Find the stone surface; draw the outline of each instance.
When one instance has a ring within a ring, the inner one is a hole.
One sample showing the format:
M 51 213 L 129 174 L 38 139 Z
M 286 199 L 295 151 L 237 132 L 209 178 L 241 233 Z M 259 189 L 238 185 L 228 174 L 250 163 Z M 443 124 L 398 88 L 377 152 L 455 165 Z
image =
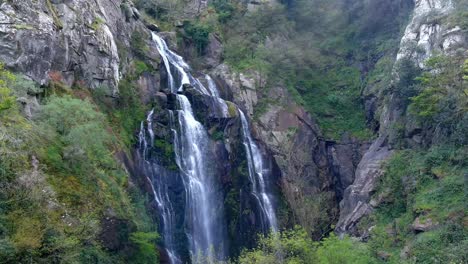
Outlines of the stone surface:
M 252 127 L 254 138 L 261 142 L 266 152 L 272 157 L 277 169 L 276 173 L 281 175 L 280 185 L 282 193 L 296 218 L 297 222 L 305 226 L 311 223 L 311 209 L 305 204 L 307 199 L 312 199 L 323 192 L 333 192 L 333 178 L 330 172 L 328 163 L 326 145 L 315 122 L 303 108 L 297 105 L 288 93 L 286 88 L 281 86 L 269 87 L 267 92 L 265 86 L 266 81 L 256 72 L 242 73 L 233 73 L 226 64 L 221 64 L 212 70 L 211 76 L 220 84 L 221 94 L 235 103 L 248 115 L 253 123 Z M 323 203 L 323 212 L 333 211 L 336 205 Z M 259 104 L 268 100 L 265 109 L 258 113 Z
M 145 27 L 134 19 L 126 20 L 120 5 L 122 1 L 98 0 L 51 1 L 47 0 L 36 1 L 32 0 L 13 0 L 0 4 L 0 32 L 2 36 L 0 40 L 0 58 L 9 67 L 20 71 L 40 84 L 46 84 L 53 78 L 70 86 L 77 82 L 83 82 L 89 88 L 108 87 L 109 91 L 116 95 L 121 72 L 119 67 L 122 58 L 119 57 L 118 44 L 128 47 L 133 29 Z
M 429 218 L 423 220 L 419 217 L 417 217 L 414 221 L 411 227 L 414 232 L 425 232 L 433 229 L 439 224 L 434 222 L 433 221 L 433 220 Z
M 386 160 L 391 156 L 392 152 L 388 147 L 383 136 L 375 141 L 364 155 L 357 168 L 355 175 L 355 179 L 352 185 L 347 188 L 344 193 L 343 199 L 340 203 L 340 215 L 339 220 L 336 226 L 336 232 L 341 233 L 352 233 L 356 234 L 357 225 L 362 217 L 371 212 L 373 208 L 369 203 L 372 194 L 375 188 L 379 178 L 383 173 L 382 166 L 382 162 Z

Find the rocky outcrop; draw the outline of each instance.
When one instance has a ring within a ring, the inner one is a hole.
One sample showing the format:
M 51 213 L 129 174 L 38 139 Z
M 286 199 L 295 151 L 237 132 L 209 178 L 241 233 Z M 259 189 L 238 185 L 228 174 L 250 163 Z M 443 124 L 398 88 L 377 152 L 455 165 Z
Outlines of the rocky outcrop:
M 0 42 L 0 59 L 9 67 L 19 71 L 41 84 L 45 84 L 51 80 L 62 82 L 70 86 L 76 83 L 92 88 L 101 87 L 107 87 L 111 93 L 116 94 L 119 81 L 122 74 L 121 70 L 127 62 L 119 54 L 119 48 L 129 47 L 131 33 L 137 29 L 145 29 L 143 24 L 139 22 L 131 9 L 126 12 L 123 6 L 132 6 L 131 2 L 104 0 L 94 1 L 88 0 L 62 1 L 42 0 L 38 1 L 28 0 L 13 0 L 4 2 L 0 6 L 0 31 L 2 35 Z
M 262 142 L 271 154 L 281 176 L 280 186 L 283 194 L 296 220 L 310 230 L 320 230 L 318 226 L 310 227 L 322 220 L 315 218 L 319 213 L 315 208 L 320 202 L 321 214 L 328 220 L 334 209 L 333 179 L 330 173 L 327 157 L 326 145 L 315 122 L 303 108 L 297 105 L 283 86 L 265 87 L 266 80 L 260 75 L 254 72 L 246 73 L 233 73 L 227 65 L 221 64 L 212 71 L 212 75 L 220 85 L 224 97 L 230 99 L 245 111 L 253 121 L 254 136 L 258 141 Z M 324 193 L 330 194 L 326 198 L 311 202 L 315 198 Z M 283 219 L 283 224 L 295 224 L 288 219 Z
M 393 86 L 399 81 L 403 70 L 400 66 L 399 62 L 403 60 L 409 60 L 420 68 L 424 69 L 426 60 L 434 54 L 443 54 L 450 55 L 460 49 L 465 50 L 468 46 L 468 41 L 465 34 L 457 23 L 452 23 L 450 18 L 456 11 L 457 6 L 453 1 L 437 0 L 416 0 L 412 18 L 406 29 L 402 38 L 393 71 Z M 386 103 L 382 106 L 382 113 L 380 117 L 380 134 L 385 134 L 389 135 L 393 134 L 392 128 L 397 122 L 406 123 L 401 119 L 405 116 L 406 105 L 401 103 L 402 100 L 400 92 L 392 88 L 390 94 L 386 95 L 388 99 Z M 412 120 L 408 120 L 408 125 L 405 134 L 415 138 L 417 145 L 421 143 L 419 139 L 422 131 Z
M 364 155 L 357 168 L 353 184 L 346 188 L 342 201 L 340 203 L 340 217 L 336 227 L 336 232 L 341 233 L 350 233 L 355 235 L 359 235 L 356 229 L 357 225 L 363 216 L 371 212 L 373 209 L 369 202 L 379 178 L 383 173 L 382 166 L 382 162 L 389 158 L 392 153 L 385 141 L 386 140 L 382 137 L 375 141 Z
M 369 142 L 361 142 L 356 139 L 344 137 L 340 142 L 330 141 L 326 141 L 328 161 L 330 168 L 330 172 L 334 180 L 334 187 L 338 201 L 343 200 L 344 190 L 354 182 L 355 178 L 355 173 L 359 163 L 361 160 L 364 153 L 369 149 Z
M 417 217 L 414 221 L 411 227 L 414 232 L 425 232 L 433 229 L 437 227 L 438 223 L 429 218 L 423 220 L 419 217 Z
M 408 58 L 415 62 L 422 68 L 424 67 L 424 61 L 436 52 L 443 52 L 447 53 L 463 46 L 466 40 L 464 35 L 460 27 L 449 23 L 440 22 L 449 15 L 454 12 L 455 6 L 451 0 L 416 0 L 415 7 L 412 20 L 406 29 L 400 44 L 400 50 L 397 56 L 397 61 L 404 58 Z

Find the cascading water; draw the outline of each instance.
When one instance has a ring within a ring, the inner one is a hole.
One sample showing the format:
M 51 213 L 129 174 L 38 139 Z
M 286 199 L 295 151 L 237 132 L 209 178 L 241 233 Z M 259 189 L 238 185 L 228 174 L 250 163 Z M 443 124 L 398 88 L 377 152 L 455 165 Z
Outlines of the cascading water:
M 144 122 L 141 122 L 139 137 L 139 155 L 140 167 L 143 170 L 147 180 L 151 187 L 155 202 L 161 214 L 163 235 L 164 242 L 169 259 L 171 264 L 177 264 L 182 263 L 176 255 L 175 250 L 173 232 L 174 223 L 173 218 L 174 214 L 168 192 L 167 179 L 168 175 L 166 174 L 164 169 L 155 162 L 150 160 L 149 152 L 149 148 L 152 147 L 154 140 L 154 132 L 152 128 L 152 121 L 154 110 L 151 110 L 147 117 L 147 127 L 145 127 Z M 150 144 L 148 144 L 147 138 L 147 134 L 149 134 Z M 158 182 L 157 186 L 154 182 Z
M 243 143 L 246 150 L 247 164 L 248 162 L 249 179 L 252 185 L 252 194 L 256 199 L 261 210 L 261 218 L 263 230 L 265 232 L 270 231 L 277 232 L 278 228 L 277 224 L 277 220 L 272 201 L 268 188 L 265 175 L 268 175 L 269 171 L 264 165 L 263 158 L 258 147 L 252 138 L 250 131 L 249 124 L 243 112 L 239 109 L 243 132 Z
M 266 179 L 270 171 L 264 166 L 263 157 L 258 147 L 252 138 L 249 125 L 244 113 L 239 108 L 239 114 L 241 119 L 243 139 L 244 148 L 245 146 L 249 175 L 249 179 L 252 185 L 252 193 L 258 203 L 261 210 L 260 216 L 261 220 L 262 228 L 265 233 L 271 231 L 275 232 L 278 231 L 277 220 L 273 204 Z M 228 109 L 225 101 L 221 99 L 216 85 L 210 76 L 206 74 L 205 79 L 207 80 L 210 94 L 216 99 L 223 108 L 223 109 L 227 116 Z
M 210 150 L 211 141 L 206 130 L 201 123 L 196 120 L 190 101 L 183 93 L 185 88 L 191 86 L 204 96 L 210 103 L 210 109 L 218 113 L 217 117 L 226 118 L 230 116 L 228 105 L 220 96 L 215 83 L 210 76 L 206 75 L 207 88 L 197 79 L 190 74 L 190 68 L 182 58 L 170 50 L 164 40 L 154 33 L 153 39 L 162 58 L 167 73 L 168 85 L 177 102 L 177 110 L 169 110 L 169 124 L 173 139 L 175 162 L 178 166 L 185 196 L 185 215 L 183 219 L 185 236 L 188 242 L 192 262 L 200 263 L 211 263 L 227 256 L 226 250 L 225 226 L 223 216 L 223 197 L 219 190 L 213 168 L 210 162 L 213 154 Z M 142 122 L 139 138 L 140 142 L 140 154 L 143 158 L 147 179 L 152 188 L 155 201 L 161 214 L 163 241 L 167 250 L 169 261 L 174 264 L 182 263 L 179 256 L 184 253 L 174 244 L 181 238 L 176 239 L 174 233 L 181 228 L 175 225 L 175 218 L 181 216 L 173 210 L 177 205 L 170 193 L 168 185 L 170 181 L 164 169 L 151 159 L 148 149 L 154 143 L 154 134 L 152 126 L 153 110 L 148 114 L 146 125 Z M 239 110 L 242 126 L 243 142 L 246 152 L 249 176 L 252 188 L 252 194 L 258 204 L 263 232 L 271 230 L 278 231 L 277 222 L 273 204 L 266 179 L 270 170 L 265 166 L 260 150 L 252 138 L 248 122 L 243 112 Z M 152 141 L 148 147 L 147 138 Z
M 205 128 L 195 119 L 191 105 L 186 96 L 177 93 L 183 90 L 184 85 L 190 84 L 203 94 L 209 94 L 205 87 L 189 73 L 189 67 L 180 56 L 169 50 L 165 41 L 153 33 L 153 38 L 162 57 L 167 73 L 170 90 L 176 97 L 180 109 L 177 110 L 178 128 L 174 121 L 175 117 L 171 112 L 171 122 L 174 139 L 174 149 L 176 161 L 182 174 L 186 197 L 185 216 L 186 224 L 185 228 L 193 261 L 198 262 L 201 258 L 205 262 L 212 262 L 216 259 L 224 259 L 225 255 L 223 229 L 224 225 L 218 211 L 222 206 L 222 197 L 218 195 L 213 173 L 208 168 L 209 156 L 208 152 L 209 138 Z M 165 235 L 167 230 L 163 230 Z

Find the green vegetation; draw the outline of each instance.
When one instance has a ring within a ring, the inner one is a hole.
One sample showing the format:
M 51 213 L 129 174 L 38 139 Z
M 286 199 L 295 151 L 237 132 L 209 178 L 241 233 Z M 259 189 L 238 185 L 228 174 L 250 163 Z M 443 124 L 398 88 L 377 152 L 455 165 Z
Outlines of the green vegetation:
M 122 144 L 119 138 L 112 134 L 105 115 L 97 111 L 97 107 L 90 101 L 76 98 L 66 94 L 62 95 L 57 94 L 46 97 L 39 113 L 35 113 L 33 121 L 23 117 L 16 103 L 16 96 L 24 96 L 28 93 L 41 92 L 32 82 L 20 76 L 15 76 L 2 68 L 0 74 L 2 95 L 0 99 L 1 110 L 0 116 L 0 257 L 3 263 L 156 263 L 158 255 L 153 242 L 158 238 L 155 233 L 156 227 L 147 214 L 144 205 L 146 198 L 134 187 L 128 184 L 128 176 L 121 164 L 115 160 L 114 153 Z M 113 230 L 113 222 L 120 227 Z
M 167 169 L 177 171 L 178 167 L 176 163 L 175 158 L 174 148 L 172 144 L 168 143 L 168 141 L 166 140 L 160 139 L 156 139 L 154 143 L 154 147 L 156 152 L 160 157 L 161 155 L 161 165 L 165 166 Z
M 263 6 L 254 12 L 246 12 L 243 8 L 233 4 L 233 1 L 214 1 L 215 12 L 229 12 L 229 20 L 221 22 L 220 33 L 225 43 L 224 59 L 235 70 L 244 72 L 254 71 L 268 81 L 267 87 L 260 91 L 267 97 L 268 87 L 280 83 L 286 87 L 293 98 L 315 116 L 326 136 L 333 139 L 339 139 L 346 133 L 362 139 L 372 137 L 367 127 L 362 101 L 362 91 L 377 85 L 383 90 L 390 80 L 392 60 L 398 46 L 398 38 L 401 28 L 405 24 L 410 7 L 405 4 L 385 4 L 388 8 L 382 10 L 380 1 L 348 3 L 338 0 L 331 1 L 327 0 L 300 1 L 287 1 L 288 8 Z
M 370 254 L 365 244 L 353 241 L 348 236 L 341 239 L 332 234 L 327 238 L 320 242 L 313 242 L 302 228 L 297 227 L 293 230 L 285 231 L 278 234 L 271 234 L 267 237 L 261 237 L 257 248 L 250 251 L 244 251 L 235 263 L 244 264 L 266 264 L 277 263 L 300 264 L 318 263 L 323 264 L 358 264 L 375 263 Z
M 145 119 L 145 113 L 149 110 L 147 106 L 141 104 L 140 99 L 141 98 L 134 80 L 138 77 L 134 77 L 132 78 L 126 78 L 121 80 L 119 84 L 119 96 L 116 100 L 108 95 L 108 87 L 101 87 L 92 91 L 93 100 L 98 104 L 100 110 L 104 112 L 111 125 L 114 132 L 119 135 L 119 137 L 123 142 L 126 148 L 129 149 L 136 143 L 137 138 L 135 134 L 140 125 L 140 122 Z
M 136 30 L 132 33 L 130 47 L 131 47 L 134 54 L 140 59 L 145 59 L 145 54 L 148 52 L 149 48 L 145 40 L 145 38 L 144 34 L 137 30 Z
M 0 63 L 0 114 L 3 111 L 7 110 L 15 106 L 15 98 L 11 89 L 8 87 L 10 83 L 15 81 L 15 76 L 9 72 L 4 70 L 4 65 Z
M 379 186 L 379 190 L 374 196 L 383 198 L 382 204 L 378 207 L 377 212 L 368 219 L 376 227 L 372 229 L 369 244 L 374 255 L 385 255 L 388 262 L 393 263 L 401 263 L 406 260 L 410 263 L 461 263 L 466 262 L 466 254 L 464 254 L 468 248 L 465 210 L 466 192 L 465 179 L 468 169 L 466 148 L 447 145 L 442 146 L 436 146 L 424 151 L 408 150 L 399 152 L 388 163 L 386 172 Z M 425 231 L 416 231 L 413 226 L 417 218 L 420 223 L 430 223 Z
M 105 21 L 99 17 L 95 17 L 94 21 L 93 22 L 90 26 L 90 28 L 94 30 L 94 31 L 98 30 L 103 23 L 105 23 Z
M 466 79 L 466 67 L 467 61 L 464 56 L 449 57 L 447 56 L 434 56 L 427 61 L 426 65 L 430 71 L 425 72 L 418 78 L 419 84 L 416 88 L 415 94 L 411 99 L 411 103 L 409 107 L 410 112 L 418 117 L 420 121 L 427 123 L 435 124 L 441 129 L 448 130 L 448 134 L 452 134 L 458 128 L 452 128 L 455 126 L 468 115 L 468 83 Z
M 203 55 L 206 47 L 208 45 L 209 41 L 209 35 L 211 31 L 211 29 L 208 25 L 203 23 L 199 21 L 195 21 L 193 22 L 188 21 L 184 23 L 184 27 L 183 36 L 186 40 L 190 40 L 196 48 L 196 50 L 198 55 Z

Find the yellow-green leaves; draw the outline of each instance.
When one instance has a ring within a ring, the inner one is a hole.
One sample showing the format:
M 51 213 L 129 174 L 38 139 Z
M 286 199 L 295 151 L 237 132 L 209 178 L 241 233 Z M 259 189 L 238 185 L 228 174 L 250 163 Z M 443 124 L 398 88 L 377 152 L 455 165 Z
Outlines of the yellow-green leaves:
M 9 109 L 13 107 L 15 103 L 15 97 L 12 92 L 12 91 L 9 87 L 11 83 L 15 80 L 15 76 L 4 68 L 4 64 L 0 63 L 0 113 L 5 110 Z

